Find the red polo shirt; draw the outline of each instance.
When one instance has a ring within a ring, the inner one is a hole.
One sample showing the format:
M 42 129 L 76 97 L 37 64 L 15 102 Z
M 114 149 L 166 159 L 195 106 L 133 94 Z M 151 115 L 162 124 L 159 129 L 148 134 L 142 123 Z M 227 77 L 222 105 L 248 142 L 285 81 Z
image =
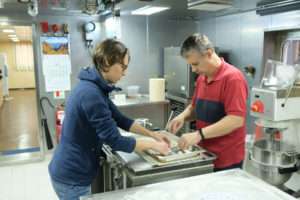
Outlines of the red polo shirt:
M 195 108 L 196 125 L 197 129 L 205 127 L 217 122 L 227 115 L 233 115 L 240 116 L 245 118 L 246 112 L 246 105 L 248 90 L 246 82 L 242 73 L 235 67 L 227 63 L 221 58 L 222 62 L 219 68 L 214 75 L 211 81 L 208 84 L 206 76 L 199 76 L 196 87 L 193 99 L 191 103 Z M 214 162 L 215 168 L 220 168 L 227 167 L 231 165 L 239 163 L 243 160 L 245 153 L 245 146 L 246 128 L 245 123 L 242 127 L 235 130 L 226 135 L 214 138 L 206 139 L 199 142 L 199 145 L 217 155 L 217 158 Z

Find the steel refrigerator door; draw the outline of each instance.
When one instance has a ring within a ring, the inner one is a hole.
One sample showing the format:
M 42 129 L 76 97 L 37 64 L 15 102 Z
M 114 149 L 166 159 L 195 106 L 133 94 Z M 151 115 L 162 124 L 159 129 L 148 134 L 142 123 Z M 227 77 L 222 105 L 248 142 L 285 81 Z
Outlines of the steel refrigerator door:
M 166 87 L 168 94 L 185 98 L 192 97 L 195 89 L 194 78 L 194 73 L 191 72 L 190 68 L 186 63 L 184 59 L 180 56 L 180 47 L 166 47 L 168 48 L 164 48 L 164 76 L 166 80 Z

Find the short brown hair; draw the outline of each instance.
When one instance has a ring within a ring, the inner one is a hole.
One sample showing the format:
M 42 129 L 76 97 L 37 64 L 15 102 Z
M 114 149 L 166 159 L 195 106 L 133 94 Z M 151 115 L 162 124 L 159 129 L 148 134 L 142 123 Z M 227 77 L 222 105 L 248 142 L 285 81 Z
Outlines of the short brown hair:
M 107 39 L 97 45 L 94 50 L 92 56 L 93 63 L 100 72 L 107 72 L 110 66 L 111 66 L 116 63 L 125 64 L 123 63 L 125 55 L 130 52 L 129 51 L 127 47 L 122 43 L 113 39 Z M 106 64 L 106 60 L 107 61 L 109 65 Z
M 215 53 L 213 44 L 210 41 L 206 36 L 202 34 L 197 33 L 188 37 L 183 43 L 181 47 L 181 51 L 180 53 L 183 58 L 187 57 L 191 51 L 195 51 L 199 55 L 202 57 L 204 56 L 206 51 L 209 50 L 210 50 L 214 53 Z

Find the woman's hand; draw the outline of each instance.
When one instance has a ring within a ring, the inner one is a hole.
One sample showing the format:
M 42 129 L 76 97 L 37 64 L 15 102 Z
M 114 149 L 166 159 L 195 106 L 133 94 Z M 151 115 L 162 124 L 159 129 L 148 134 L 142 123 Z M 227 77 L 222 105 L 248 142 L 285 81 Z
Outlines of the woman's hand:
M 153 142 L 153 145 L 151 147 L 152 150 L 156 151 L 165 156 L 167 156 L 169 153 L 169 145 L 167 143 L 163 142 Z
M 170 147 L 171 143 L 171 141 L 167 135 L 159 133 L 153 133 L 153 136 L 152 136 L 156 141 L 160 142 L 164 142 L 168 144 L 168 147 Z

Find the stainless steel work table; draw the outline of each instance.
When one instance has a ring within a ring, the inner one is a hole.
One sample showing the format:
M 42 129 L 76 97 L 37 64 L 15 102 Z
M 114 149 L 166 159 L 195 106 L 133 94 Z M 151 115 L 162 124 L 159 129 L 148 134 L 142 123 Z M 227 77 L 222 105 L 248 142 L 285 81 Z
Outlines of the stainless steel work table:
M 172 164 L 161 166 L 156 166 L 158 167 L 153 166 L 137 153 L 131 153 L 117 152 L 115 156 L 119 156 L 124 163 L 125 168 L 124 169 L 123 178 L 126 178 L 126 186 L 124 188 L 147 184 L 152 183 L 181 178 L 191 176 L 207 173 L 213 172 L 213 167 L 212 158 L 207 157 L 207 160 L 200 160 L 196 159 L 188 161 L 184 160 Z
M 105 145 L 103 149 L 106 155 L 106 160 L 103 164 L 105 185 L 104 191 L 109 191 L 122 188 L 127 188 L 170 180 L 172 180 L 185 177 L 198 175 L 212 172 L 214 167 L 213 162 L 215 155 L 205 150 L 199 151 L 199 154 L 194 157 L 184 159 L 184 154 L 182 154 L 183 158 L 169 162 L 160 162 L 146 152 L 142 151 L 129 153 L 121 152 L 115 152 L 110 149 L 110 147 Z M 134 136 L 138 139 L 147 139 L 147 137 L 141 136 L 126 132 L 121 130 L 121 135 Z M 175 141 L 179 138 L 167 132 L 161 132 L 167 135 Z
M 196 176 L 180 179 L 152 184 L 121 190 L 111 192 L 101 193 L 79 198 L 82 200 L 103 200 L 101 199 L 110 200 L 151 200 L 155 199 L 166 200 L 206 200 L 211 199 L 220 200 L 222 199 L 231 200 L 296 200 L 295 198 L 253 176 L 246 172 L 239 169 L 234 169 L 225 171 Z M 220 198 L 221 195 L 224 198 Z

